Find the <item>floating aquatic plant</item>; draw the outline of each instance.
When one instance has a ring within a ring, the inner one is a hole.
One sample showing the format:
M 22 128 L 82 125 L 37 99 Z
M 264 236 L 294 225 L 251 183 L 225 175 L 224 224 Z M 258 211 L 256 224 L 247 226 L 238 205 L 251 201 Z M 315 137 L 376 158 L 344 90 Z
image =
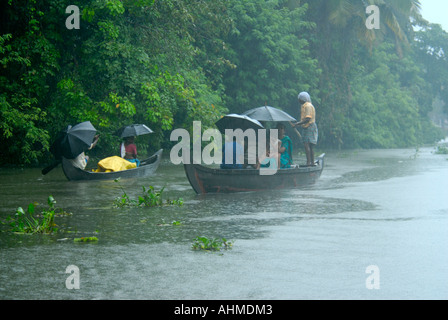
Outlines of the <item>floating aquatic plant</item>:
M 22 207 L 18 207 L 14 216 L 15 217 L 9 216 L 7 220 L 11 228 L 12 232 L 18 233 L 37 234 L 35 233 L 46 234 L 50 234 L 58 230 L 54 220 L 56 215 L 71 215 L 60 208 L 55 208 L 56 200 L 50 195 L 47 200 L 48 205 L 48 209 L 42 211 L 40 215 L 36 215 L 36 203 L 29 204 L 26 212 Z
M 121 185 L 118 179 L 113 180 L 118 184 L 121 189 L 123 193 L 121 197 L 115 199 L 114 203 L 116 207 L 138 206 L 151 207 L 159 207 L 165 205 L 172 205 L 183 206 L 183 199 L 181 198 L 174 200 L 163 200 L 163 193 L 166 188 L 162 188 L 159 192 L 152 186 L 147 187 L 143 186 L 142 188 L 143 194 L 138 196 L 138 200 L 131 199 L 127 194 L 125 190 Z
M 194 243 L 192 245 L 192 249 L 197 250 L 216 251 L 220 251 L 223 249 L 229 249 L 233 246 L 232 242 L 226 241 L 228 240 L 224 238 L 220 239 L 214 238 L 210 239 L 206 237 L 202 236 L 201 237 L 197 237 L 194 239 Z
M 74 241 L 76 243 L 95 242 L 99 241 L 97 237 L 82 237 L 80 238 L 75 238 Z

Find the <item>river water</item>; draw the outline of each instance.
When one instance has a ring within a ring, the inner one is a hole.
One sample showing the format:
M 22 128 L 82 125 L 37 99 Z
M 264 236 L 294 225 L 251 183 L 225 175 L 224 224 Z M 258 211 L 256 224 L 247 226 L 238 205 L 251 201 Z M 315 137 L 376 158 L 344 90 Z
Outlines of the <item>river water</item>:
M 448 155 L 437 155 L 432 147 L 419 149 L 331 152 L 327 154 L 326 168 L 317 184 L 306 189 L 242 194 L 197 196 L 190 187 L 181 166 L 175 166 L 165 159 L 154 177 L 136 180 L 121 180 L 121 185 L 132 199 L 141 194 L 141 186 L 165 187 L 165 198 L 184 198 L 184 205 L 158 208 L 114 208 L 113 201 L 122 194 L 119 184 L 112 181 L 86 182 L 68 182 L 59 167 L 43 177 L 38 169 L 0 169 L 0 220 L 4 220 L 20 206 L 26 208 L 30 202 L 45 203 L 50 194 L 56 199 L 57 205 L 73 215 L 55 218 L 62 231 L 52 235 L 25 235 L 10 233 L 4 225 L 0 234 L 0 299 L 238 299 L 259 300 L 338 299 L 448 299 Z M 194 251 L 191 247 L 197 235 L 212 238 L 225 238 L 233 242 L 232 249 L 219 252 Z M 77 266 L 80 289 L 68 289 L 65 282 L 73 274 L 65 272 L 68 266 Z M 75 243 L 73 238 L 97 236 L 97 243 Z M 172 221 L 179 221 L 181 225 L 173 226 Z

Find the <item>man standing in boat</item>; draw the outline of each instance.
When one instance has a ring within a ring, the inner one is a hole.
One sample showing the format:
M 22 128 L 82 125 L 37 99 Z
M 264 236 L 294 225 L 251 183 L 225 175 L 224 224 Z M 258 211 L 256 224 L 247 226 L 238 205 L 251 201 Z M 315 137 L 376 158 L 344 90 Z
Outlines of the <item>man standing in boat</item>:
M 315 120 L 316 118 L 315 113 L 315 109 L 311 101 L 310 95 L 306 92 L 301 92 L 298 97 L 299 103 L 301 106 L 301 121 L 294 124 L 293 123 L 293 127 L 302 127 L 302 139 L 303 141 L 307 159 L 307 166 L 315 166 L 314 157 L 314 148 L 317 144 L 318 138 L 318 129 Z

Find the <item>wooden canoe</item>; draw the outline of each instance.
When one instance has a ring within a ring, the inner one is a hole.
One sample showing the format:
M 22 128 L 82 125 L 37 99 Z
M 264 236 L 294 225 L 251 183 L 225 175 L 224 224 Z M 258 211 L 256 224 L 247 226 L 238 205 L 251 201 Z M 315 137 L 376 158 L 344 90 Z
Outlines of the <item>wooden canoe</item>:
M 278 170 L 275 175 L 260 175 L 260 170 L 253 169 L 231 170 L 215 169 L 196 164 L 184 164 L 184 168 L 188 179 L 192 187 L 197 194 L 220 193 L 226 193 L 245 192 L 269 190 L 298 188 L 314 184 L 320 176 L 325 166 L 325 153 L 316 159 L 316 166 L 312 167 L 300 167 Z
M 124 179 L 129 178 L 145 177 L 154 174 L 159 166 L 162 157 L 163 149 L 161 149 L 153 155 L 147 159 L 141 162 L 140 166 L 136 168 L 122 171 L 112 172 L 94 172 L 80 169 L 76 167 L 72 166 L 69 160 L 63 158 L 62 163 L 63 171 L 68 180 L 110 180 L 120 178 Z

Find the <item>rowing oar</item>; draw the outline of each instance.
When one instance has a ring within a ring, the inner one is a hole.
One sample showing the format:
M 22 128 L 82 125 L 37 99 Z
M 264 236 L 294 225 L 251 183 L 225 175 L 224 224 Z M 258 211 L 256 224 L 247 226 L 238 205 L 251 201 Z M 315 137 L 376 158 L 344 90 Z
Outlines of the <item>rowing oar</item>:
M 56 167 L 62 162 L 60 161 L 55 161 L 54 163 L 47 167 L 42 170 L 42 174 L 45 175 L 55 168 Z
M 297 130 L 291 122 L 290 120 L 289 122 L 290 124 L 293 129 L 300 139 L 302 139 L 302 137 L 298 130 Z

